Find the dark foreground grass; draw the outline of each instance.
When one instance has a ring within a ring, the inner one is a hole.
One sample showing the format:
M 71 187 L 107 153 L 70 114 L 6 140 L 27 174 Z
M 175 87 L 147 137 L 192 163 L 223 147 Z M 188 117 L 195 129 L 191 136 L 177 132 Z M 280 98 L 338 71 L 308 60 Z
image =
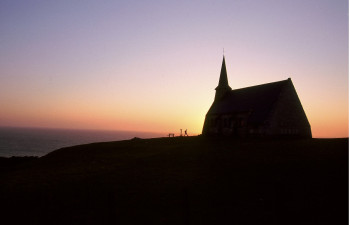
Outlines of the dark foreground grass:
M 202 137 L 182 138 L 136 139 L 135 140 L 83 145 L 58 150 L 38 159 L 18 160 L 12 163 L 4 159 L 0 161 L 0 195 L 1 213 L 0 224 L 27 224 L 280 224 L 347 224 L 348 216 L 348 139 L 273 140 L 238 140 L 206 139 Z

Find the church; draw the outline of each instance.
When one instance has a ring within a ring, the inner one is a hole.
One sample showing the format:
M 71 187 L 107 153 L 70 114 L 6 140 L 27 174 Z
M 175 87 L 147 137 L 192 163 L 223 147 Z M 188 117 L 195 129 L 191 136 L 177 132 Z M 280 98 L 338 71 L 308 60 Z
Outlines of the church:
M 308 120 L 293 84 L 291 78 L 285 80 L 269 83 L 243 88 L 232 90 L 228 83 L 225 59 L 223 56 L 222 66 L 220 74 L 219 83 L 216 89 L 215 99 L 206 115 L 204 124 L 202 134 L 206 136 L 220 136 L 243 137 L 291 137 L 312 138 L 311 128 Z

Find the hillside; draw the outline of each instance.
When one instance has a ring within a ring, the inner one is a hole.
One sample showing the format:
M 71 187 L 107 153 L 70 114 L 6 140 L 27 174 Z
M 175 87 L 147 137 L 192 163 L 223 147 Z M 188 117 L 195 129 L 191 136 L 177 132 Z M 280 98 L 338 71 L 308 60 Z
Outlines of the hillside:
M 11 223 L 24 224 L 347 224 L 348 214 L 348 139 L 273 140 L 242 140 L 206 139 L 201 137 L 138 139 L 117 142 L 97 143 L 60 149 L 38 159 L 23 160 L 23 162 L 10 163 L 9 159 L 0 161 L 0 200 L 2 216 L 1 224 Z

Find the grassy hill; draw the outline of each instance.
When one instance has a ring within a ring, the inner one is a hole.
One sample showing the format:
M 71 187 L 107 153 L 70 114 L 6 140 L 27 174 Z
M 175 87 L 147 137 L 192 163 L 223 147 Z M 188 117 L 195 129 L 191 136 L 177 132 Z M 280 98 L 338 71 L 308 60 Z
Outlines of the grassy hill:
M 243 140 L 207 139 L 200 137 L 143 139 L 83 145 L 60 149 L 38 159 L 31 158 L 19 160 L 4 159 L 0 161 L 0 200 L 2 216 L 1 223 L 26 224 L 347 224 L 348 214 L 348 139 L 273 140 Z

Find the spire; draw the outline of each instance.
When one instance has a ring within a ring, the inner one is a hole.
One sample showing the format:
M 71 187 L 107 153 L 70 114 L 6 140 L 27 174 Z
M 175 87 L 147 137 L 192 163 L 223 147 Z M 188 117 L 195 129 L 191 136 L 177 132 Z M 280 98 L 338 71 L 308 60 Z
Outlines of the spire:
M 227 73 L 225 61 L 225 56 L 223 56 L 223 58 L 221 70 L 220 74 L 219 83 L 217 88 L 222 87 L 229 87 L 230 89 L 228 82 Z
M 219 99 L 225 95 L 227 91 L 231 91 L 232 90 L 228 83 L 227 73 L 225 60 L 225 56 L 223 56 L 223 58 L 221 70 L 220 74 L 219 83 L 217 87 L 215 89 L 216 91 L 215 100 Z

